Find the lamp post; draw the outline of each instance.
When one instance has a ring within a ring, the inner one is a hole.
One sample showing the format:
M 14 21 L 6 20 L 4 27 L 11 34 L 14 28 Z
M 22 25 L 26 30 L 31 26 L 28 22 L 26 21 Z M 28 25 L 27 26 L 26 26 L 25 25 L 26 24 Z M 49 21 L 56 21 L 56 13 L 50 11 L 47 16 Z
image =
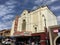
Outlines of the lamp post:
M 49 45 L 48 42 L 48 33 L 46 23 L 46 19 L 44 15 L 41 16 L 44 17 L 44 21 L 45 27 L 44 27 L 46 34 L 46 41 L 47 45 Z

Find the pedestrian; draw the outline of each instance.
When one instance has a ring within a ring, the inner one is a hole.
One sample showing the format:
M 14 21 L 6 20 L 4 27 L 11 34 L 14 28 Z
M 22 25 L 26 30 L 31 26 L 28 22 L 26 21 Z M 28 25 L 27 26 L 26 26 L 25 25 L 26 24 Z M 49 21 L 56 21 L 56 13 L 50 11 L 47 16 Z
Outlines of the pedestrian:
M 35 45 L 35 43 L 33 42 L 30 44 Z

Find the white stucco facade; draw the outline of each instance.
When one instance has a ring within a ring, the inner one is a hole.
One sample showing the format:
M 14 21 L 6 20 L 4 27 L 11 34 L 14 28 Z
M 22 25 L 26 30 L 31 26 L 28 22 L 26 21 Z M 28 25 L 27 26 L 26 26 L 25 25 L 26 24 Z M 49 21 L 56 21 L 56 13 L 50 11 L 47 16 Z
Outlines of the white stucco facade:
M 29 14 L 27 10 L 24 10 L 20 16 L 18 20 L 18 24 L 17 31 L 20 31 L 21 33 L 22 29 L 22 24 L 24 19 L 26 22 L 26 27 L 25 31 L 31 31 L 33 33 L 38 33 L 46 31 L 44 30 L 45 24 L 44 19 L 46 19 L 46 25 L 48 29 L 48 26 L 57 25 L 57 20 L 55 15 L 49 10 L 47 6 L 43 7 L 41 7 L 38 9 L 34 11 L 31 11 Z M 12 34 L 13 36 L 14 31 L 13 32 L 12 30 L 14 30 L 14 23 L 12 25 L 11 36 Z M 44 18 L 43 16 L 44 14 Z M 36 26 L 36 30 L 35 28 Z

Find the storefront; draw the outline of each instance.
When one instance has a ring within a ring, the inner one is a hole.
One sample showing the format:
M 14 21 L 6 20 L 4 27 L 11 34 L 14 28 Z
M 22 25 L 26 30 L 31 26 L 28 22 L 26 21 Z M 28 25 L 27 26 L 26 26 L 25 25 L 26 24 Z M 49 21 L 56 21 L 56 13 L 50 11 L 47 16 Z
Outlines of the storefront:
M 39 44 L 40 38 L 40 36 L 22 36 L 20 37 L 16 37 L 16 42 L 18 45 L 21 44 L 32 44 L 33 41 L 36 45 L 36 43 Z
M 46 39 L 46 33 L 42 32 L 44 33 L 34 33 L 29 36 L 25 35 L 27 36 L 23 35 L 24 36 L 15 36 L 16 42 L 15 41 L 16 45 L 18 44 L 19 45 L 19 44 L 23 45 L 28 44 L 32 45 L 32 43 L 39 45 L 46 45 L 47 44 Z M 48 45 L 49 45 L 49 44 L 48 43 Z

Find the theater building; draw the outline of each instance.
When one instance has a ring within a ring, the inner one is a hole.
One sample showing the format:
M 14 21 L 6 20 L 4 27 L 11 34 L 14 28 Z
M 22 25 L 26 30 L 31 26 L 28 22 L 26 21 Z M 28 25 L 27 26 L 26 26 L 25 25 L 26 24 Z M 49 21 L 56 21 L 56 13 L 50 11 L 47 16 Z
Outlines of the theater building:
M 47 6 L 42 6 L 37 9 L 32 11 L 24 10 L 21 14 L 20 16 L 16 16 L 15 20 L 13 20 L 11 32 L 11 36 L 14 36 L 18 38 L 16 40 L 25 41 L 27 44 L 27 41 L 32 40 L 30 41 L 34 42 L 32 41 L 37 42 L 35 41 L 39 42 L 40 45 L 46 45 L 46 38 L 48 29 L 48 25 L 49 26 L 57 25 L 57 20 L 55 15 L 51 12 Z M 49 39 L 49 38 L 48 37 L 48 39 Z M 21 40 L 21 39 L 22 39 L 23 40 Z

